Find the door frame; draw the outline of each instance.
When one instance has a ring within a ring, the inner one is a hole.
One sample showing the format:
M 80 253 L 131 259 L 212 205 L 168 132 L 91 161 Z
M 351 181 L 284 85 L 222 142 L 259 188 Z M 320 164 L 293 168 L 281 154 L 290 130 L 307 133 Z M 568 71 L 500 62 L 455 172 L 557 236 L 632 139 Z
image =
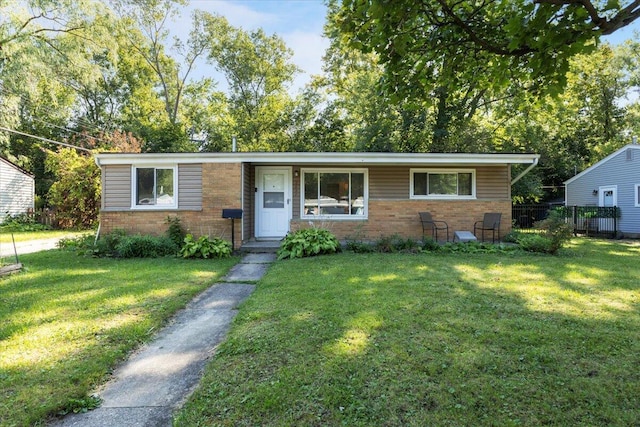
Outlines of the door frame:
M 617 185 L 608 185 L 606 186 L 600 186 L 598 190 L 599 199 L 598 204 L 599 207 L 604 207 L 604 195 L 605 191 L 613 191 L 613 206 L 617 206 Z
M 292 166 L 255 166 L 255 190 L 254 203 L 255 207 L 254 211 L 255 219 L 254 221 L 255 239 L 280 239 L 284 237 L 289 230 L 293 212 L 293 193 L 292 170 Z M 281 171 L 285 172 L 285 206 L 287 209 L 287 219 L 286 232 L 282 236 L 276 235 L 264 236 L 260 235 L 260 231 L 262 206 L 262 173 L 270 171 Z
M 618 204 L 617 196 L 618 190 L 617 185 L 608 185 L 604 186 L 599 186 L 598 191 L 598 207 L 604 207 L 604 193 L 607 191 L 612 191 L 613 206 L 617 208 Z M 604 231 L 612 231 L 612 223 L 610 219 L 606 218 L 601 218 L 599 222 L 599 230 Z

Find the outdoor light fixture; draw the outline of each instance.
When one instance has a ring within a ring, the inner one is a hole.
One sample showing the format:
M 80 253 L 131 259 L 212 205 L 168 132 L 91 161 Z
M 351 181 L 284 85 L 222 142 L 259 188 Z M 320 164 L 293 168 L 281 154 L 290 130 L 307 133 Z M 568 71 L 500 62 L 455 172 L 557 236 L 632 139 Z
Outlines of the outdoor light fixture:
M 597 196 L 598 194 L 598 190 L 596 189 L 594 189 L 592 193 L 594 195 L 592 196 Z

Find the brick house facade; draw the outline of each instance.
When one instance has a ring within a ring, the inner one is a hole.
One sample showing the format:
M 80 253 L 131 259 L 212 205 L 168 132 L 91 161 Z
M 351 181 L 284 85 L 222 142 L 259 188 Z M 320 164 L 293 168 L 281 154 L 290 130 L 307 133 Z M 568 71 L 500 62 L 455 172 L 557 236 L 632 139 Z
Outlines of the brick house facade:
M 251 239 L 281 239 L 287 232 L 313 226 L 329 228 L 340 240 L 355 237 L 372 240 L 393 235 L 417 239 L 423 238 L 418 211 L 430 211 L 435 219 L 447 221 L 452 239 L 454 230 L 473 230 L 473 222 L 481 220 L 484 212 L 502 212 L 501 236 L 511 230 L 511 185 L 515 180 L 511 178 L 511 164 L 529 165 L 525 172 L 537 164 L 538 156 L 531 154 L 299 153 L 225 153 L 129 154 L 108 153 L 95 155 L 102 172 L 101 234 L 121 228 L 131 233 L 162 234 L 167 230 L 167 217 L 179 217 L 183 226 L 194 235 L 209 235 L 230 240 L 233 228 L 236 247 Z M 244 210 L 242 219 L 233 220 L 222 218 L 222 209 L 237 208 Z

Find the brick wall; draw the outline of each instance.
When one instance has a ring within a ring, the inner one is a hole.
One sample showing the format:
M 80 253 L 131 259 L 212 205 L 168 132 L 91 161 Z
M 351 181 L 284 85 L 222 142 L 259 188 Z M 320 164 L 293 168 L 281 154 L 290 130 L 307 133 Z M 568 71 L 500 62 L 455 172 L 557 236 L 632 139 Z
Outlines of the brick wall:
M 365 240 L 374 240 L 384 236 L 399 235 L 405 238 L 422 239 L 422 228 L 419 216 L 420 211 L 430 211 L 434 219 L 446 221 L 449 227 L 449 237 L 452 241 L 454 231 L 464 230 L 473 232 L 474 221 L 481 221 L 485 212 L 502 212 L 500 235 L 504 237 L 511 229 L 511 201 L 472 200 L 468 201 L 433 201 L 411 200 L 383 201 L 369 200 L 369 218 L 363 221 L 351 220 L 319 220 L 297 219 L 291 221 L 291 231 L 309 227 L 313 224 L 318 227 L 327 228 L 341 240 L 357 236 Z M 445 240 L 445 233 L 438 232 L 439 240 Z M 485 239 L 491 239 L 491 234 L 485 232 Z
M 104 211 L 100 212 L 101 234 L 107 234 L 115 229 L 123 229 L 132 234 L 138 233 L 142 234 L 161 235 L 167 230 L 166 220 L 168 216 L 179 217 L 184 228 L 195 236 L 206 235 L 213 237 L 219 237 L 231 242 L 231 233 L 232 227 L 231 220 L 221 218 L 223 208 L 238 208 L 242 207 L 241 192 L 241 164 L 203 164 L 202 190 L 202 210 L 148 210 Z M 240 220 L 235 220 L 235 246 L 240 247 L 242 236 L 242 225 Z

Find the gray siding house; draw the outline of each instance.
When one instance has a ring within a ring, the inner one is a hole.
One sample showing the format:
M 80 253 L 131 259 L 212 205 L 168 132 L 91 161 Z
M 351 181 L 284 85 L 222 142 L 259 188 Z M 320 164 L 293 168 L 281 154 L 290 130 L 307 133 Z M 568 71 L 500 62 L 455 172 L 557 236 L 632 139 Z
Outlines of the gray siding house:
M 620 208 L 621 216 L 618 221 L 618 230 L 626 237 L 640 237 L 640 145 L 630 144 L 618 150 L 565 182 L 565 205 L 570 206 L 616 206 Z
M 35 180 L 33 176 L 8 160 L 0 157 L 0 223 L 3 222 L 7 215 L 15 215 L 26 212 L 34 207 Z

